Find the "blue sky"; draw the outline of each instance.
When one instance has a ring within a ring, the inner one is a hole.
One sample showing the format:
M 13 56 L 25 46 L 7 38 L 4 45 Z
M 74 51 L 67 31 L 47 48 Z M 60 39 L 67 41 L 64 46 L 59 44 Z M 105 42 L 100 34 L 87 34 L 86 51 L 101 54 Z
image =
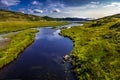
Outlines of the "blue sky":
M 120 0 L 0 0 L 0 8 L 2 9 L 6 9 L 20 12 L 25 13 L 37 15 L 42 16 L 60 17 L 78 17 L 87 18 L 85 17 L 90 18 L 98 18 L 106 16 L 115 14 L 120 13 Z

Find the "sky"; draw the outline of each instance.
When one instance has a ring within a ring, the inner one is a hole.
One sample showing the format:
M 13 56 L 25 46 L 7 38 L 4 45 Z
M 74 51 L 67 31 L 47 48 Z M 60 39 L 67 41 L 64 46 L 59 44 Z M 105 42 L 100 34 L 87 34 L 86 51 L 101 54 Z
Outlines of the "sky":
M 40 16 L 47 16 L 59 18 L 62 17 L 62 18 L 67 17 L 71 17 L 88 18 L 100 18 L 106 16 L 120 13 L 120 0 L 0 0 L 0 9 L 4 9 L 20 12 L 24 13 L 37 15 Z

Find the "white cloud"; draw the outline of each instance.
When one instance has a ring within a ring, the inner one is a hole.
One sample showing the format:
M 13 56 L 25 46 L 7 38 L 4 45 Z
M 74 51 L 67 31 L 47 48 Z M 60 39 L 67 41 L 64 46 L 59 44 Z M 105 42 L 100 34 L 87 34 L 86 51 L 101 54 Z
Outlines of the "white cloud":
M 91 2 L 89 3 L 94 4 L 97 5 L 101 3 L 98 1 L 96 2 Z
M 109 8 L 112 7 L 110 8 L 115 7 L 119 7 L 120 9 L 120 3 L 116 2 L 112 2 L 114 3 L 109 4 L 103 7 L 108 8 Z
M 71 7 L 67 7 L 63 9 L 62 8 L 62 12 L 55 15 L 49 15 L 52 17 L 63 17 L 61 16 L 68 17 L 83 17 L 94 18 L 98 18 L 106 16 L 115 14 L 120 13 L 120 2 L 114 2 L 107 4 L 101 4 L 98 2 L 92 2 L 88 4 L 83 6 Z
M 39 3 L 37 1 L 33 1 L 32 4 L 35 5 Z
M 43 4 L 38 1 L 34 1 L 33 0 L 32 5 L 41 5 Z
M 31 9 L 26 10 L 29 11 L 27 12 L 31 14 L 35 12 Z
M 60 9 L 66 8 L 64 6 L 64 4 L 58 3 L 51 3 L 46 7 L 45 8 L 45 12 L 48 13 L 54 13 L 52 12 L 58 13 L 62 11 Z
M 43 10 L 38 9 L 34 9 L 34 13 L 43 13 Z
M 30 13 L 31 15 L 31 13 L 36 15 L 45 16 L 49 16 L 49 14 L 60 13 L 63 8 L 64 8 L 64 4 L 60 3 L 59 1 L 55 1 L 54 3 L 50 0 L 46 0 L 46 2 L 44 3 L 42 3 L 36 0 L 34 0 L 30 3 L 32 4 L 29 4 L 27 8 L 30 9 L 32 9 L 27 12 Z M 45 13 L 43 14 L 36 14 L 38 13 Z M 45 5 L 46 5 L 46 6 L 45 7 Z M 25 10 L 25 12 L 26 12 L 26 11 Z
M 11 6 L 18 5 L 20 2 L 20 0 L 0 0 L 0 3 L 4 6 Z

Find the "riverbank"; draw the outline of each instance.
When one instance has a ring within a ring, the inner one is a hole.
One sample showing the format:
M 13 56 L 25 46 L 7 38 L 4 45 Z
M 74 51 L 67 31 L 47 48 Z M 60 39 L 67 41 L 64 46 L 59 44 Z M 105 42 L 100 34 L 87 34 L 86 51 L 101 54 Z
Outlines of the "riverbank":
M 10 40 L 9 44 L 6 46 L 2 48 L 0 48 L 0 68 L 1 68 L 11 62 L 18 57 L 19 54 L 28 46 L 34 41 L 35 34 L 39 31 L 38 30 L 34 30 L 30 29 L 32 30 L 25 30 L 21 32 L 16 34 L 12 34 L 5 37 L 5 38 L 9 38 Z
M 120 47 L 120 34 L 119 30 L 116 30 L 119 28 L 115 28 L 111 29 L 111 27 L 115 27 L 112 25 L 115 25 L 118 20 L 114 20 L 111 22 L 107 23 L 103 21 L 104 22 L 100 22 L 100 21 L 98 22 L 102 24 L 100 25 L 99 23 L 99 26 L 97 21 L 84 23 L 84 25 L 83 26 L 73 27 L 69 29 L 62 29 L 61 34 L 66 37 L 68 37 L 73 40 L 74 44 L 74 49 L 71 54 L 73 58 L 72 62 L 73 68 L 74 71 L 77 78 L 77 80 L 85 80 L 102 79 L 109 80 L 113 79 L 118 80 L 120 77 L 119 72 L 120 74 L 120 67 L 119 69 L 120 63 L 119 64 L 120 58 L 120 53 L 119 55 Z

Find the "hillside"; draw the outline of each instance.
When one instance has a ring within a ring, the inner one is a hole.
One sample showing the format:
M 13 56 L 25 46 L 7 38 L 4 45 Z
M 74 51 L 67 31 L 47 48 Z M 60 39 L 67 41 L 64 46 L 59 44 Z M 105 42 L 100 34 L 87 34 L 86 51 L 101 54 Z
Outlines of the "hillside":
M 56 21 L 56 19 L 51 17 L 45 16 L 41 17 L 48 21 Z
M 73 27 L 69 29 L 63 29 L 61 33 L 63 35 L 68 37 L 72 39 L 74 43 L 74 49 L 71 54 L 73 58 L 72 62 L 73 68 L 73 72 L 77 73 L 76 74 L 77 80 L 119 80 L 120 78 L 120 41 L 120 14 L 115 14 L 117 15 L 114 15 L 91 21 L 87 22 L 85 22 L 83 26 Z
M 0 21 L 45 21 L 47 19 L 42 18 L 42 17 L 28 14 L 24 14 L 19 12 L 15 12 L 11 11 L 3 10 L 0 9 Z

